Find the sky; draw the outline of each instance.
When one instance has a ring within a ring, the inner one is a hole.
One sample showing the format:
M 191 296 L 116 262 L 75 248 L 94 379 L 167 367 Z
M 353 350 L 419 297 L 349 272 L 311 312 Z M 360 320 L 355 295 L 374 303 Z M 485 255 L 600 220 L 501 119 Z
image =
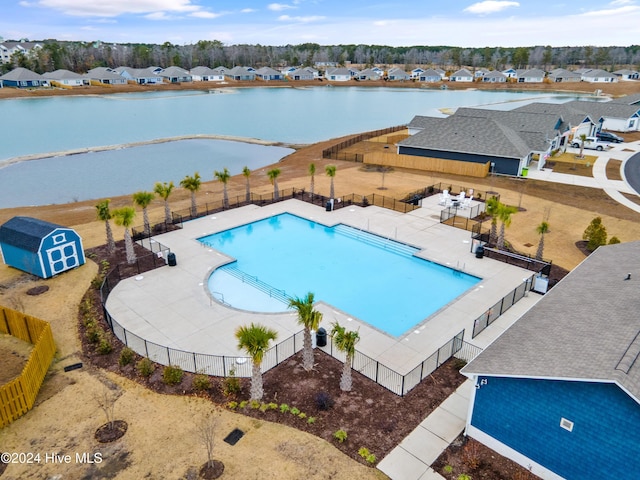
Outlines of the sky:
M 119 43 L 193 44 L 200 40 L 217 40 L 226 45 L 241 44 L 282 45 L 311 42 L 323 45 L 352 44 L 370 44 L 396 46 L 441 45 L 465 47 L 574 46 L 627 46 L 640 43 L 640 0 L 585 0 L 577 1 L 535 0 L 527 1 L 487 0 L 483 1 L 463 0 L 283 0 L 276 2 L 249 0 L 2 0 L 0 11 L 0 36 L 7 40 L 38 40 L 51 39 L 74 41 L 101 41 Z

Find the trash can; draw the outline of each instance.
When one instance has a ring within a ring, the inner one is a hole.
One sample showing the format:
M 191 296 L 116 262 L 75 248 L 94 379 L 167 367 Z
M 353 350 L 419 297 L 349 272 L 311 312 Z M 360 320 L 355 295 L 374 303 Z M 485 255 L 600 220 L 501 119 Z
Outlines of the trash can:
M 527 177 L 528 175 L 528 170 L 530 170 L 526 167 L 522 168 L 522 177 Z
M 327 201 L 326 206 L 326 210 L 327 212 L 331 211 L 331 201 Z
M 316 345 L 320 347 L 323 347 L 327 345 L 327 333 L 325 329 L 321 327 L 316 331 Z
M 176 257 L 175 253 L 171 252 L 167 254 L 167 261 L 169 266 L 176 266 L 177 264 Z
M 484 256 L 484 247 L 481 245 L 479 245 L 476 249 L 475 254 L 477 259 L 478 258 L 483 258 Z

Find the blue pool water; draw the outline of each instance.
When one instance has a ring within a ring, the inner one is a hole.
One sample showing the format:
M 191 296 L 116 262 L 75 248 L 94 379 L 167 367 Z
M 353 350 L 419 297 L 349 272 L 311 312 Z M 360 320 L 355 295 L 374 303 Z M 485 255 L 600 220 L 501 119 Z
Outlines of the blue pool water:
M 285 310 L 289 297 L 304 297 L 307 292 L 313 292 L 317 301 L 322 301 L 393 336 L 398 336 L 415 326 L 479 282 L 478 278 L 414 256 L 419 249 L 340 224 L 331 228 L 291 214 L 282 214 L 200 238 L 200 242 L 233 258 L 233 262 L 217 269 L 209 278 L 209 288 L 215 298 L 222 300 L 236 308 L 255 311 L 280 312 Z

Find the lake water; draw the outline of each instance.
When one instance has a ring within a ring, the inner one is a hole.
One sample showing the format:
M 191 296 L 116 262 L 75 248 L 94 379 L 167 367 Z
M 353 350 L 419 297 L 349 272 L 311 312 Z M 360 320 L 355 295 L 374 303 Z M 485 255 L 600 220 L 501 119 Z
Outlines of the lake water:
M 19 157 L 95 147 L 126 144 L 187 135 L 222 135 L 291 143 L 311 143 L 345 135 L 408 123 L 416 115 L 441 116 L 440 108 L 454 108 L 460 106 L 490 105 L 494 108 L 507 108 L 533 101 L 563 102 L 577 97 L 529 92 L 462 91 L 389 88 L 317 87 L 313 88 L 256 88 L 217 90 L 213 93 L 196 91 L 164 92 L 0 100 L 4 142 L 0 146 L 0 208 L 66 202 L 150 190 L 155 182 L 172 180 L 176 182 L 198 170 L 206 181 L 211 179 L 213 170 L 227 167 L 233 173 L 238 173 L 244 165 L 255 168 L 273 163 L 291 151 L 277 147 L 249 148 L 247 144 L 204 140 L 158 144 L 112 151 L 10 163 Z M 98 167 L 101 176 L 97 182 L 88 181 L 95 176 Z

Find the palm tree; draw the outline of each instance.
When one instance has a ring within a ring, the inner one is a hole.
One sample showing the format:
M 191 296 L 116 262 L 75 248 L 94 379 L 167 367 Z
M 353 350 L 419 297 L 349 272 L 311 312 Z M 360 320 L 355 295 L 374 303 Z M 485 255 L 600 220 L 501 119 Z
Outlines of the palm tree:
M 311 178 L 310 181 L 310 196 L 313 201 L 315 183 L 315 179 L 316 167 L 314 163 L 310 163 L 309 165 L 308 172 Z
M 505 229 L 511 224 L 511 216 L 518 211 L 516 207 L 503 204 L 500 204 L 497 214 L 498 219 L 501 221 L 500 233 L 496 245 L 499 250 L 504 248 L 505 233 Z
M 277 168 L 275 168 L 268 171 L 267 174 L 271 183 L 274 185 L 274 201 L 280 200 L 279 199 L 279 191 L 278 187 L 277 178 L 280 174 L 281 170 Z
M 98 219 L 105 222 L 106 233 L 107 241 L 107 249 L 110 254 L 114 253 L 116 248 L 114 239 L 113 234 L 109 220 L 112 218 L 112 214 L 110 211 L 109 206 L 110 200 L 106 199 L 96 205 Z
M 326 165 L 325 167 L 325 171 L 326 175 L 330 177 L 331 181 L 330 186 L 330 199 L 333 199 L 335 195 L 334 190 L 334 178 L 336 174 L 336 166 L 334 165 Z
M 314 301 L 314 294 L 310 292 L 302 299 L 297 297 L 290 299 L 288 307 L 296 310 L 298 315 L 298 323 L 304 327 L 303 352 L 303 368 L 307 371 L 313 370 L 314 360 L 314 355 L 312 345 L 311 330 L 317 330 L 322 319 L 322 313 L 314 309 L 313 305 Z
M 587 138 L 587 135 L 585 134 L 581 134 L 580 136 L 579 134 L 580 144 L 580 149 L 579 158 L 583 158 L 584 157 L 583 153 L 584 149 L 584 144 Z M 575 166 L 575 161 L 574 163 L 574 168 Z
M 261 400 L 264 394 L 261 367 L 262 359 L 270 341 L 277 339 L 277 331 L 263 326 L 252 323 L 249 327 L 245 326 L 241 326 L 236 330 L 235 335 L 238 340 L 238 348 L 245 350 L 252 359 L 252 377 L 250 391 L 250 400 Z
M 355 345 L 360 339 L 358 331 L 348 331 L 337 322 L 334 322 L 331 334 L 335 345 L 338 350 L 346 353 L 346 357 L 344 362 L 343 371 L 341 376 L 340 387 L 342 391 L 351 391 L 352 387 L 352 381 L 351 370 L 352 360 L 355 354 Z
M 193 217 L 197 216 L 196 193 L 201 187 L 201 178 L 198 172 L 195 172 L 194 176 L 186 176 L 182 181 L 181 179 L 180 185 L 191 192 L 191 216 Z
M 112 212 L 113 217 L 116 224 L 125 228 L 124 237 L 127 262 L 130 264 L 136 263 L 136 257 L 133 243 L 129 228 L 130 228 L 135 217 L 135 209 L 132 207 L 123 207 Z
M 143 214 L 144 230 L 145 236 L 149 237 L 151 234 L 150 225 L 147 208 L 155 196 L 152 192 L 141 191 L 133 194 L 133 199 L 134 203 L 142 208 Z
M 538 261 L 543 259 L 544 242 L 544 236 L 549 230 L 549 226 L 548 222 L 544 221 L 536 228 L 537 233 L 540 235 L 540 239 L 535 257 Z
M 168 199 L 174 187 L 174 185 L 172 181 L 168 183 L 166 182 L 163 183 L 157 182 L 154 187 L 154 192 L 161 197 L 164 201 L 165 223 L 168 224 L 172 223 L 171 212 L 169 206 Z
M 497 238 L 497 215 L 499 208 L 501 204 L 498 199 L 494 195 L 486 201 L 486 213 L 491 216 L 491 228 L 490 232 L 489 243 L 494 245 Z
M 223 183 L 223 209 L 228 209 L 229 207 L 227 184 L 230 178 L 230 173 L 226 167 L 221 171 L 214 171 L 214 177 L 219 181 Z
M 246 167 L 243 167 L 242 173 L 246 180 L 246 201 L 248 204 L 251 200 L 250 185 L 250 180 L 251 170 L 247 167 L 249 166 L 244 166 Z

